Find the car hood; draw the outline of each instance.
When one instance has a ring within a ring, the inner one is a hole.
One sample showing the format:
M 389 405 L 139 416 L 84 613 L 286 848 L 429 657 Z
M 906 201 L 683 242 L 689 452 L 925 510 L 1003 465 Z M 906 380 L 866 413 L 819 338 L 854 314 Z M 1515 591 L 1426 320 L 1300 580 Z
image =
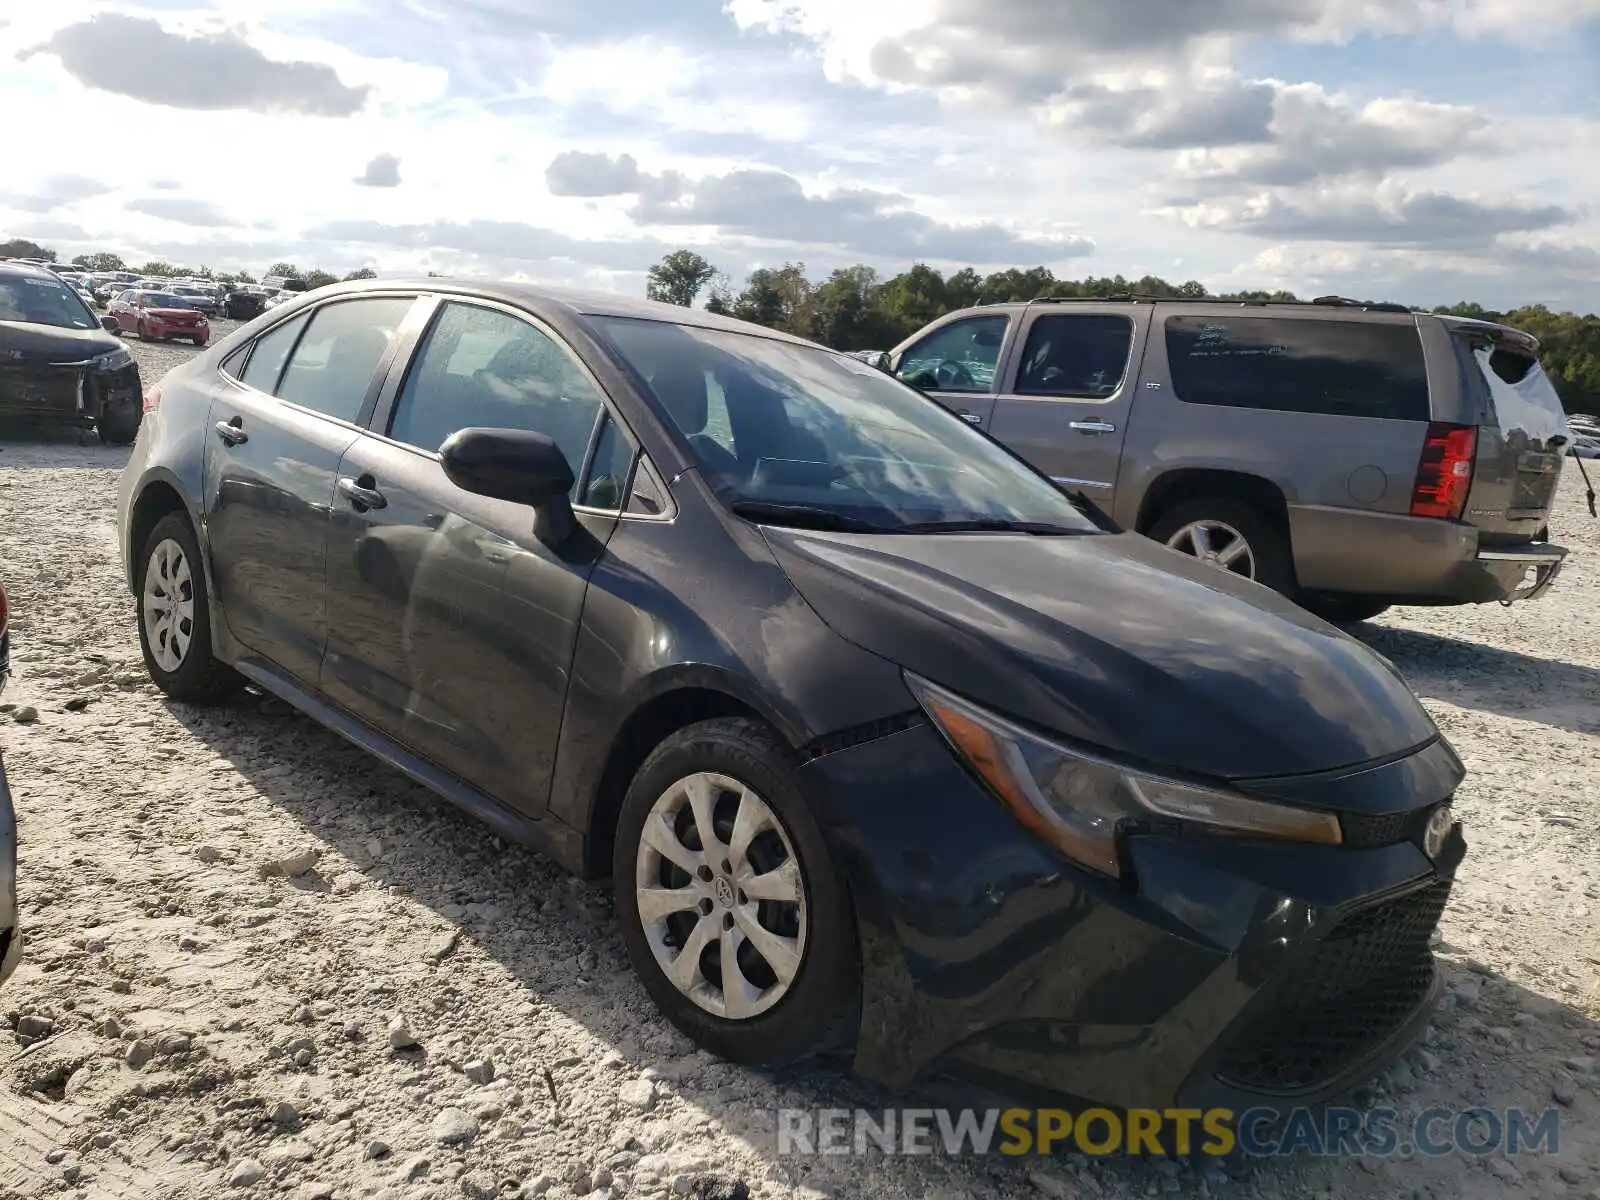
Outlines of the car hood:
M 123 344 L 120 339 L 98 327 L 86 330 L 76 330 L 37 324 L 0 321 L 0 368 L 77 362 L 115 350 Z
M 1199 564 L 1137 535 L 854 535 L 763 527 L 768 543 L 798 591 L 836 633 L 910 670 L 1020 721 L 1143 763 L 1233 780 L 1327 771 L 1413 751 L 1437 737 L 1437 729 L 1397 670 L 1363 644 L 1266 589 Z

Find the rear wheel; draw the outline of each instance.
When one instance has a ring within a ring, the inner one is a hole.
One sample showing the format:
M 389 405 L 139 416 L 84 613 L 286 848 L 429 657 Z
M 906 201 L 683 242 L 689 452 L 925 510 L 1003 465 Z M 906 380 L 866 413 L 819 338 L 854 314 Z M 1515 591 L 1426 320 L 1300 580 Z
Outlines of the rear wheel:
M 148 672 L 158 687 L 175 700 L 197 703 L 216 703 L 243 687 L 243 679 L 213 654 L 206 583 L 198 542 L 186 515 L 177 511 L 160 519 L 145 540 L 136 581 L 140 642 Z
M 693 725 L 670 736 L 651 754 L 632 781 L 620 812 L 613 863 L 617 913 L 632 964 L 658 1006 L 676 1026 L 705 1048 L 734 1062 L 769 1065 L 791 1062 L 849 1043 L 859 1013 L 859 972 L 855 921 L 842 871 L 795 783 L 793 755 L 772 730 L 751 719 L 718 719 Z
M 1341 625 L 1354 624 L 1374 618 L 1389 610 L 1393 606 L 1380 600 L 1358 596 L 1309 596 L 1302 598 L 1301 603 L 1307 610 L 1331 623 Z
M 1288 539 L 1269 515 L 1245 501 L 1221 496 L 1186 500 L 1164 513 L 1150 530 L 1149 537 L 1216 568 L 1262 584 L 1286 595 L 1294 591 L 1294 572 Z
M 139 320 L 136 331 L 139 339 L 143 341 L 150 341 L 148 330 L 144 320 Z

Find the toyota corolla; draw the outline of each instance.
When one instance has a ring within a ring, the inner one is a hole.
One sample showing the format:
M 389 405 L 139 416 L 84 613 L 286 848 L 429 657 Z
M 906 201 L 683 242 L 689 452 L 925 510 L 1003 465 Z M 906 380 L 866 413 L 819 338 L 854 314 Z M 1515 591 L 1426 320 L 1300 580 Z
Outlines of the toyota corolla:
M 947 1074 L 1003 1092 L 1085 1097 L 1123 1106 L 1319 1097 L 1348 1088 L 1407 1045 L 1438 986 L 1429 943 L 1466 845 L 1449 807 L 1463 767 L 1395 669 L 1358 642 L 1268 591 L 1122 532 L 978 430 L 868 364 L 769 330 L 678 307 L 547 289 L 428 280 L 334 285 L 274 309 L 160 380 L 121 485 L 118 521 L 146 664 L 155 683 L 178 701 L 217 702 L 248 682 L 277 696 L 515 838 L 589 877 L 610 876 L 633 965 L 662 1012 L 703 1046 L 740 1063 L 780 1063 L 847 1046 L 860 1072 L 895 1086 Z

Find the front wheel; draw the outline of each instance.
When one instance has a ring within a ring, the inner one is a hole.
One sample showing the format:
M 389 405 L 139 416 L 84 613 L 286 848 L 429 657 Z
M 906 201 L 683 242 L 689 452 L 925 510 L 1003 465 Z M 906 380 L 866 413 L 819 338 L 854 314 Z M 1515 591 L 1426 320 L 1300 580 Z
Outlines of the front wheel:
M 243 679 L 213 654 L 206 583 L 198 541 L 185 513 L 176 512 L 161 518 L 144 541 L 136 585 L 140 641 L 148 673 L 159 688 L 175 700 L 197 703 L 217 703 L 242 687 Z
M 102 442 L 111 445 L 123 446 L 132 444 L 136 439 L 142 416 L 141 406 L 137 400 L 124 400 L 103 407 L 96 421 L 96 430 Z
M 842 871 L 795 783 L 793 755 L 769 727 L 747 719 L 719 719 L 694 724 L 668 737 L 647 759 L 628 788 L 619 818 L 613 864 L 617 914 L 633 966 L 667 1019 L 701 1046 L 730 1061 L 768 1066 L 792 1062 L 850 1043 L 859 1014 L 859 969 L 855 921 Z
M 1149 537 L 1211 566 L 1264 585 L 1288 596 L 1295 588 L 1293 565 L 1288 540 L 1269 516 L 1247 502 L 1227 497 L 1193 499 L 1181 502 L 1160 517 L 1149 532 Z

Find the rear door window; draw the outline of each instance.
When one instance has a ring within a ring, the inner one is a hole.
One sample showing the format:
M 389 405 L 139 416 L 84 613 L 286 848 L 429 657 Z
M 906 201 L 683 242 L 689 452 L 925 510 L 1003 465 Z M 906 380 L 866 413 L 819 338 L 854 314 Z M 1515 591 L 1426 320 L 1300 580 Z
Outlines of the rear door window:
M 384 359 L 414 301 L 413 297 L 376 297 L 330 303 L 313 311 L 310 323 L 283 372 L 276 394 L 283 400 L 344 421 L 357 421 L 377 368 Z
M 1037 316 L 1030 330 L 1018 368 L 1015 390 L 1020 394 L 1095 399 L 1108 399 L 1119 389 L 1126 374 L 1134 332 L 1133 322 L 1127 317 L 1099 314 Z
M 256 341 L 240 378 L 243 383 L 265 393 L 273 394 L 290 350 L 308 318 L 308 314 L 302 314 L 273 328 Z
M 1414 324 L 1257 317 L 1169 316 L 1165 324 L 1166 347 L 1173 386 L 1179 400 L 1193 404 L 1426 422 L 1429 418 L 1428 381 L 1420 337 Z

